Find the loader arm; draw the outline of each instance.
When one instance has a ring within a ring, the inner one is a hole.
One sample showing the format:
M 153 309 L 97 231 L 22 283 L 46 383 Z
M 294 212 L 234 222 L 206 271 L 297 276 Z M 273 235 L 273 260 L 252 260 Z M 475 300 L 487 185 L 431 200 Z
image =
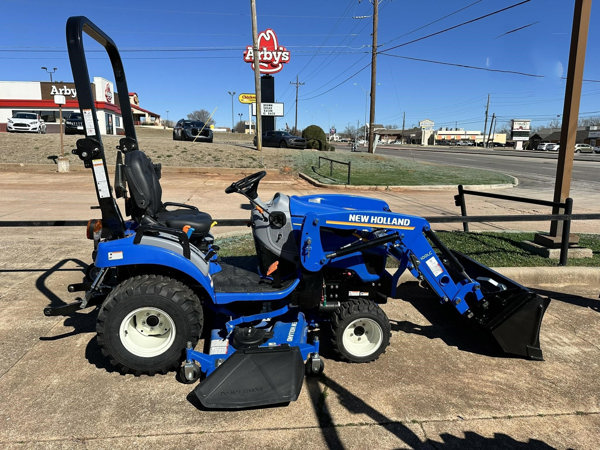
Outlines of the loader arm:
M 307 213 L 301 228 L 300 247 L 300 262 L 307 271 L 316 272 L 327 266 L 342 267 L 352 270 L 365 282 L 373 282 L 382 276 L 369 270 L 365 261 L 365 252 L 380 251 L 384 256 L 390 256 L 398 260 L 399 266 L 392 278 L 390 297 L 395 297 L 398 280 L 406 269 L 416 278 L 426 283 L 442 303 L 449 303 L 464 317 L 490 333 L 504 352 L 538 360 L 543 359 L 539 341 L 541 322 L 550 300 L 541 296 L 464 255 L 447 249 L 431 229 L 429 223 L 423 218 L 384 211 L 372 211 L 342 210 L 330 213 Z M 326 231 L 343 230 L 346 240 L 336 248 L 332 248 Z
M 452 277 L 427 239 L 426 234 L 431 233 L 429 223 L 424 219 L 419 217 L 387 212 L 358 211 L 325 214 L 308 214 L 302 228 L 301 253 L 301 261 L 305 269 L 315 272 L 329 264 L 341 263 L 346 267 L 353 268 L 364 281 L 372 281 L 373 275 L 356 263 L 360 260 L 361 252 L 371 248 L 382 247 L 387 254 L 398 260 L 399 266 L 393 278 L 396 282 L 407 268 L 415 278 L 425 281 L 443 302 L 451 302 L 460 314 L 470 316 L 471 312 L 467 299 L 478 302 L 483 300 L 480 283 L 473 281 L 459 266 L 455 272 L 462 273 L 462 277 Z M 356 231 L 356 241 L 344 245 L 338 249 L 331 251 L 326 250 L 322 241 L 322 228 L 336 228 Z M 393 291 L 397 283 L 393 283 Z

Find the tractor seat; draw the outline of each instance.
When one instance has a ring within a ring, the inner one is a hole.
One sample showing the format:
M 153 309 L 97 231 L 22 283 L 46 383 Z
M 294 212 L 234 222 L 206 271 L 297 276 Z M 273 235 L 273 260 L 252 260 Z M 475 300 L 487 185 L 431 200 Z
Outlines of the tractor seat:
M 184 209 L 168 210 L 166 209 L 159 212 L 156 216 L 156 220 L 160 223 L 165 225 L 170 228 L 181 229 L 188 224 L 190 226 L 195 229 L 191 236 L 203 236 L 207 234 L 211 228 L 212 220 L 211 216 L 207 213 L 194 209 Z
M 137 149 L 125 152 L 124 173 L 130 193 L 128 209 L 133 219 L 140 223 L 156 223 L 171 228 L 180 230 L 187 224 L 195 229 L 191 237 L 198 239 L 207 236 L 211 227 L 212 219 L 210 215 L 200 211 L 194 206 L 172 202 L 162 203 L 162 189 L 159 181 L 160 177 L 160 164 L 155 165 L 144 152 Z M 167 209 L 174 207 L 178 209 Z

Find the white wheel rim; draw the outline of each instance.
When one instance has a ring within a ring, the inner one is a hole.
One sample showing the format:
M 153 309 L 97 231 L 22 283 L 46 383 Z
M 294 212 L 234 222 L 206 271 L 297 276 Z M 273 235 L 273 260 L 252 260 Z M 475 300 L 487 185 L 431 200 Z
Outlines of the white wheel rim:
M 165 352 L 172 344 L 175 339 L 176 333 L 176 328 L 173 319 L 166 313 L 162 310 L 158 308 L 144 307 L 146 308 L 139 308 L 129 313 L 122 321 L 119 330 L 121 342 L 126 349 L 133 354 L 140 357 L 152 357 L 157 356 Z
M 344 329 L 342 340 L 344 348 L 352 355 L 356 357 L 363 357 L 368 356 L 375 352 L 381 346 L 383 339 L 383 332 L 381 326 L 374 320 L 366 318 L 361 318 L 353 321 Z

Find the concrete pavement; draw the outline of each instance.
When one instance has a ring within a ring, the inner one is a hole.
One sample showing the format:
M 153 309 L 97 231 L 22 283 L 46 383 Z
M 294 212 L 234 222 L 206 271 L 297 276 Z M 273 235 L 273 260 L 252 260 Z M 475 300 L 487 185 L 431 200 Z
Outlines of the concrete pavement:
M 91 245 L 80 228 L 51 228 L 0 228 L 0 359 L 0 446 L 6 448 L 128 448 L 141 445 L 153 448 L 365 448 L 598 448 L 600 444 L 600 315 L 599 284 L 592 275 L 584 286 L 574 270 L 557 271 L 534 280 L 542 293 L 553 298 L 542 325 L 541 341 L 545 362 L 535 362 L 503 357 L 472 337 L 423 290 L 410 280 L 402 284 L 402 298 L 383 306 L 392 323 L 392 342 L 386 353 L 374 363 L 359 365 L 327 359 L 323 377 L 306 380 L 300 398 L 288 406 L 244 411 L 203 411 L 189 394 L 193 387 L 176 382 L 174 374 L 138 378 L 113 372 L 99 351 L 95 336 L 95 312 L 87 310 L 66 318 L 43 316 L 42 309 L 53 301 L 72 301 L 75 296 L 66 291 L 67 284 L 81 281 L 83 267 L 90 262 Z M 89 172 L 65 174 L 4 172 L 0 174 L 0 220 L 88 219 L 99 215 L 88 207 L 96 202 Z M 189 202 L 219 218 L 247 218 L 248 212 L 238 207 L 244 202 L 240 196 L 226 196 L 222 191 L 236 176 L 219 172 L 213 176 L 165 175 L 163 179 L 164 199 Z M 449 190 L 434 193 L 402 192 L 366 193 L 389 201 L 393 209 L 421 215 L 458 214 Z M 266 199 L 276 191 L 298 194 L 315 193 L 315 187 L 275 174 L 262 181 L 261 192 Z M 483 214 L 500 206 L 473 202 L 472 213 Z M 597 233 L 596 223 L 580 223 L 581 230 Z M 523 272 L 516 280 L 529 283 L 532 270 Z

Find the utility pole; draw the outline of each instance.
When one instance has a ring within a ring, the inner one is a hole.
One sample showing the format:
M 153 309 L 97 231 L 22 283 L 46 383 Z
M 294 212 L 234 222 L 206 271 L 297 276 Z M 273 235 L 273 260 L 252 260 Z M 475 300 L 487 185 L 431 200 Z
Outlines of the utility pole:
M 404 137 L 405 123 L 405 112 L 403 112 L 402 132 L 401 137 L 401 144 L 404 144 Z
M 373 127 L 375 119 L 375 107 L 376 85 L 376 67 L 377 45 L 378 19 L 378 8 L 379 0 L 371 0 L 373 4 L 373 23 L 372 46 L 371 71 L 370 106 L 370 111 L 368 143 L 368 153 L 374 153 L 373 141 L 374 139 Z
M 252 35 L 253 41 L 254 70 L 256 103 L 256 127 L 255 129 L 256 133 L 257 147 L 258 152 L 262 150 L 262 134 L 261 111 L 261 99 L 260 72 L 260 66 L 258 42 L 257 22 L 256 11 L 256 4 L 255 0 L 251 0 Z
M 485 146 L 487 147 L 491 146 L 490 145 L 490 138 L 492 141 L 492 147 L 494 147 L 494 139 L 496 136 L 496 113 L 492 113 L 492 119 L 490 123 L 490 131 L 488 134 L 488 145 Z M 492 127 L 494 130 L 493 135 L 492 132 Z
M 300 83 L 298 80 L 298 76 L 297 74 L 296 82 L 290 82 L 291 85 L 295 85 L 296 87 L 296 93 L 295 112 L 295 116 L 294 133 L 297 133 L 297 128 L 298 108 L 298 94 L 299 86 L 301 86 L 305 84 L 304 82 Z
M 485 116 L 485 120 L 483 132 L 482 146 L 486 146 L 486 134 L 488 117 L 489 105 L 490 98 L 490 94 L 488 94 L 486 109 Z
M 496 118 L 495 113 L 493 113 L 491 118 L 489 130 L 487 138 L 487 142 L 485 144 L 486 149 L 489 145 L 490 138 L 492 138 L 492 129 L 493 125 L 495 128 L 495 120 Z

